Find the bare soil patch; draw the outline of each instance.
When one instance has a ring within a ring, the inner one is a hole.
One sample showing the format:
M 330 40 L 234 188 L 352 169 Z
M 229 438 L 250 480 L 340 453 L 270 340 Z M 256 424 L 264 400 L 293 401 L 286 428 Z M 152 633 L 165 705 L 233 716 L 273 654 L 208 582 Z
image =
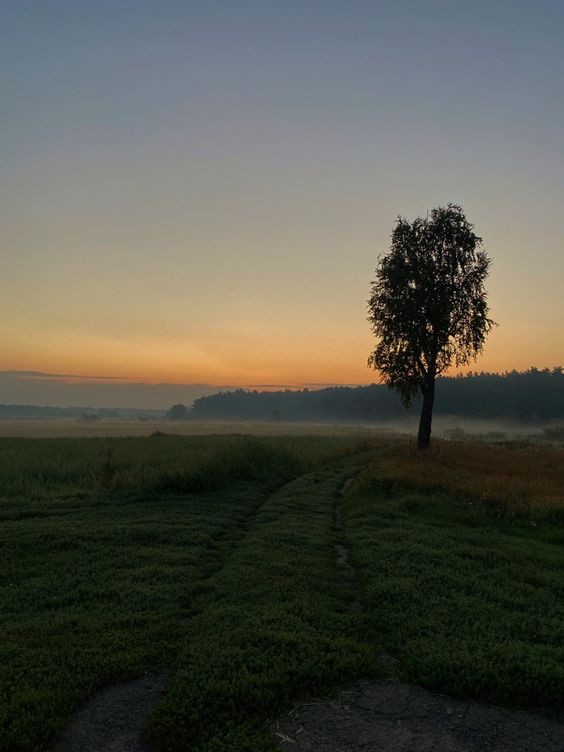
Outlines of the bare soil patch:
M 332 701 L 314 702 L 299 705 L 277 723 L 274 733 L 281 748 L 301 752 L 547 752 L 564 752 L 564 724 L 536 715 L 502 709 L 473 702 L 457 700 L 391 679 L 383 682 L 363 683 Z
M 148 752 L 149 748 L 141 738 L 140 730 L 147 716 L 155 706 L 165 686 L 163 677 L 148 677 L 139 680 L 110 687 L 101 691 L 76 712 L 68 729 L 55 748 L 55 752 Z

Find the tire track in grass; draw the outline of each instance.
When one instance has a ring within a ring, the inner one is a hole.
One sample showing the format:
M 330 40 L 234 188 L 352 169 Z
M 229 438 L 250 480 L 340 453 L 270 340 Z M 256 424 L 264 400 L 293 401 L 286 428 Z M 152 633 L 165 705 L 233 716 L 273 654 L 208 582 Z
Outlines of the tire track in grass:
M 234 450 L 224 451 L 217 436 L 202 439 L 206 452 L 184 458 L 172 446 L 164 453 L 173 476 L 150 475 L 146 484 L 143 468 L 138 478 L 142 488 L 111 489 L 84 495 L 67 483 L 70 497 L 63 488 L 46 487 L 31 506 L 42 515 L 12 519 L 3 539 L 4 574 L 0 671 L 0 751 L 44 750 L 63 730 L 75 709 L 105 686 L 129 681 L 150 671 L 159 675 L 174 665 L 191 620 L 210 597 L 210 583 L 201 580 L 219 569 L 246 528 L 247 511 L 258 506 L 273 487 L 319 462 L 354 451 L 357 443 L 306 438 L 257 441 L 243 437 L 230 439 Z M 160 442 L 149 441 L 151 453 L 158 459 Z M 88 454 L 73 454 L 88 466 Z M 27 499 L 18 500 L 22 511 L 27 511 Z M 32 465 L 32 473 L 41 470 L 41 462 Z M 142 461 L 142 454 L 130 457 Z
M 366 459 L 357 456 L 326 469 L 306 474 L 273 493 L 259 509 L 249 530 L 232 552 L 224 567 L 210 579 L 211 593 L 202 602 L 202 612 L 190 622 L 185 649 L 180 653 L 178 670 L 170 680 L 165 696 L 147 726 L 147 736 L 157 750 L 207 752 L 258 752 L 275 748 L 267 723 L 295 699 L 326 691 L 374 670 L 376 662 L 370 650 L 356 640 L 356 615 L 349 609 L 348 596 L 332 556 L 335 539 L 333 512 L 335 497 L 347 476 Z
M 385 681 L 362 681 L 337 695 L 320 701 L 300 703 L 278 721 L 275 731 L 278 749 L 302 751 L 323 750 L 327 752 L 363 752 L 368 749 L 384 752 L 411 752 L 416 749 L 424 752 L 564 752 L 564 723 L 537 715 L 510 710 L 452 697 L 400 682 L 397 678 L 399 662 L 382 652 L 380 660 L 388 677 Z M 375 612 L 366 609 L 367 578 L 381 576 L 381 562 L 374 562 L 357 573 L 351 561 L 342 522 L 342 502 L 354 478 L 350 478 L 344 483 L 335 499 L 334 514 L 337 567 L 349 592 L 353 607 L 359 614 L 374 643 L 384 641 L 369 626 Z M 359 521 L 352 517 L 352 543 L 378 546 L 378 525 L 366 531 L 366 519 Z M 368 498 L 365 511 L 374 518 L 386 510 L 375 508 L 375 499 Z
M 343 521 L 343 500 L 355 481 L 356 475 L 346 479 L 335 499 L 334 512 L 334 523 L 337 539 L 335 546 L 337 565 L 340 570 L 351 599 L 351 607 L 355 612 L 362 614 L 363 610 L 360 598 L 358 582 L 355 567 L 351 560 L 350 552 Z M 379 656 L 381 667 L 388 678 L 397 678 L 400 667 L 400 661 L 385 651 L 380 651 Z
M 163 694 L 166 684 L 166 675 L 146 675 L 138 679 L 107 687 L 99 691 L 76 711 L 67 729 L 55 746 L 54 752 L 148 752 L 148 748 L 141 735 L 142 725 Z M 257 515 L 269 497 L 268 490 L 258 494 L 256 488 L 249 487 L 249 492 L 257 498 L 246 512 L 232 518 L 227 518 L 200 557 L 197 565 L 202 574 L 192 588 L 194 600 L 185 619 L 194 618 L 202 611 L 201 601 L 209 591 L 209 582 L 224 565 L 231 551 L 253 525 Z
M 55 747 L 56 752 L 84 752 L 88 749 L 101 751 L 122 752 L 146 752 L 148 748 L 141 737 L 140 730 L 147 716 L 155 707 L 164 691 L 166 678 L 162 673 L 158 675 L 145 674 L 142 678 L 103 688 L 77 710 L 69 726 Z M 218 530 L 199 557 L 198 568 L 201 573 L 196 583 L 191 583 L 190 604 L 182 622 L 188 623 L 203 613 L 210 595 L 214 590 L 214 579 L 225 565 L 230 555 L 254 525 L 263 507 L 277 491 L 265 489 L 259 492 L 256 487 L 249 485 L 249 494 L 256 497 L 245 512 L 224 519 Z
M 343 523 L 343 499 L 354 482 L 356 475 L 352 475 L 345 480 L 335 498 L 333 512 L 334 525 L 336 540 L 335 544 L 336 562 L 346 589 L 349 595 L 350 608 L 362 618 L 362 606 L 359 595 L 359 586 L 354 565 L 351 560 L 349 548 Z M 397 678 L 400 663 L 398 659 L 384 651 L 380 651 L 379 658 L 381 668 L 389 678 Z

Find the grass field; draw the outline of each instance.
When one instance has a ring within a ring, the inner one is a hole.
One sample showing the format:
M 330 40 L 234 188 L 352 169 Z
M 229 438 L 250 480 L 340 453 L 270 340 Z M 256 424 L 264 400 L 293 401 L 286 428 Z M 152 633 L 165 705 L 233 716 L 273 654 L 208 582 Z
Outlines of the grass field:
M 0 437 L 49 438 L 134 437 L 150 436 L 156 432 L 181 436 L 205 436 L 216 435 L 249 434 L 261 436 L 287 436 L 291 435 L 308 436 L 369 436 L 393 433 L 393 428 L 387 429 L 372 425 L 355 425 L 320 423 L 303 423 L 257 421 L 249 422 L 235 421 L 151 421 L 103 420 L 99 422 L 88 422 L 71 419 L 20 420 L 12 419 L 0 419 Z
M 404 444 L 394 443 L 381 451 L 378 461 L 360 475 L 345 502 L 345 523 L 352 557 L 358 572 L 366 638 L 379 644 L 399 658 L 403 676 L 410 681 L 457 695 L 486 699 L 495 703 L 556 712 L 564 708 L 564 462 L 563 450 L 453 445 L 438 442 L 428 455 L 417 455 Z
M 400 671 L 408 680 L 445 691 L 553 713 L 562 705 L 564 685 L 564 451 L 550 448 L 438 443 L 422 458 L 403 440 L 347 436 L 156 436 L 133 438 L 0 439 L 0 750 L 49 750 L 75 708 L 100 687 L 151 672 L 168 674 L 168 689 L 145 730 L 157 750 L 256 752 L 273 748 L 267 724 L 295 700 L 383 673 L 378 657 L 383 650 L 399 658 Z M 334 505 L 343 505 L 344 533 L 357 574 L 356 593 L 347 586 L 335 562 Z M 341 501 L 340 491 L 347 478 L 356 478 Z M 357 597 L 362 609 L 350 608 Z

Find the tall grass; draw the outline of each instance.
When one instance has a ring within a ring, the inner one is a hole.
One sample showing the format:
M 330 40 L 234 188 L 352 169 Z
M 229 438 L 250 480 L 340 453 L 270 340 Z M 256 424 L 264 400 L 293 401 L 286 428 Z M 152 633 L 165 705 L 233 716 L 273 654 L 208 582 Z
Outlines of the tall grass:
M 397 488 L 411 488 L 453 493 L 459 499 L 483 502 L 495 514 L 505 517 L 525 516 L 531 513 L 560 514 L 564 511 L 564 448 L 535 445 L 496 445 L 466 442 L 462 443 L 436 440 L 431 449 L 423 453 L 416 450 L 412 443 L 396 441 L 390 443 L 363 477 L 361 483 L 363 489 L 368 490 L 382 484 Z
M 258 438 L 241 435 L 201 436 L 178 436 L 159 434 L 149 437 L 86 438 L 46 439 L 0 438 L 0 499 L 24 500 L 28 503 L 48 497 L 82 494 L 90 495 L 108 491 L 185 491 L 218 489 L 238 480 L 251 480 L 270 475 L 285 479 L 314 465 L 322 459 L 347 455 L 354 451 L 360 443 L 358 439 L 342 437 L 318 437 L 296 436 Z
M 198 492 L 216 490 L 238 481 L 270 480 L 281 481 L 294 477 L 304 470 L 304 460 L 286 446 L 275 446 L 256 440 L 251 439 L 236 442 L 202 458 L 198 464 L 187 467 L 173 473 L 165 473 L 156 479 L 154 485 L 157 490 L 177 492 Z

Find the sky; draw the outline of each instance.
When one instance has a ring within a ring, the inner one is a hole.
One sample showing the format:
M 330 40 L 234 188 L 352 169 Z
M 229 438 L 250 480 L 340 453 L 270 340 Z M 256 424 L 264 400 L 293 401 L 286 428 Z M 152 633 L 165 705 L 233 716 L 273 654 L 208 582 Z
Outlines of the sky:
M 396 216 L 414 217 L 451 201 L 462 204 L 494 262 L 487 286 L 492 316 L 499 324 L 472 370 L 503 370 L 564 364 L 564 3 L 559 0 L 434 1 L 294 0 L 121 1 L 91 0 L 0 0 L 0 261 L 0 371 L 36 371 L 66 375 L 71 383 L 105 375 L 136 383 L 260 385 L 370 383 L 378 378 L 365 364 L 373 344 L 365 307 L 378 255 L 387 251 Z

